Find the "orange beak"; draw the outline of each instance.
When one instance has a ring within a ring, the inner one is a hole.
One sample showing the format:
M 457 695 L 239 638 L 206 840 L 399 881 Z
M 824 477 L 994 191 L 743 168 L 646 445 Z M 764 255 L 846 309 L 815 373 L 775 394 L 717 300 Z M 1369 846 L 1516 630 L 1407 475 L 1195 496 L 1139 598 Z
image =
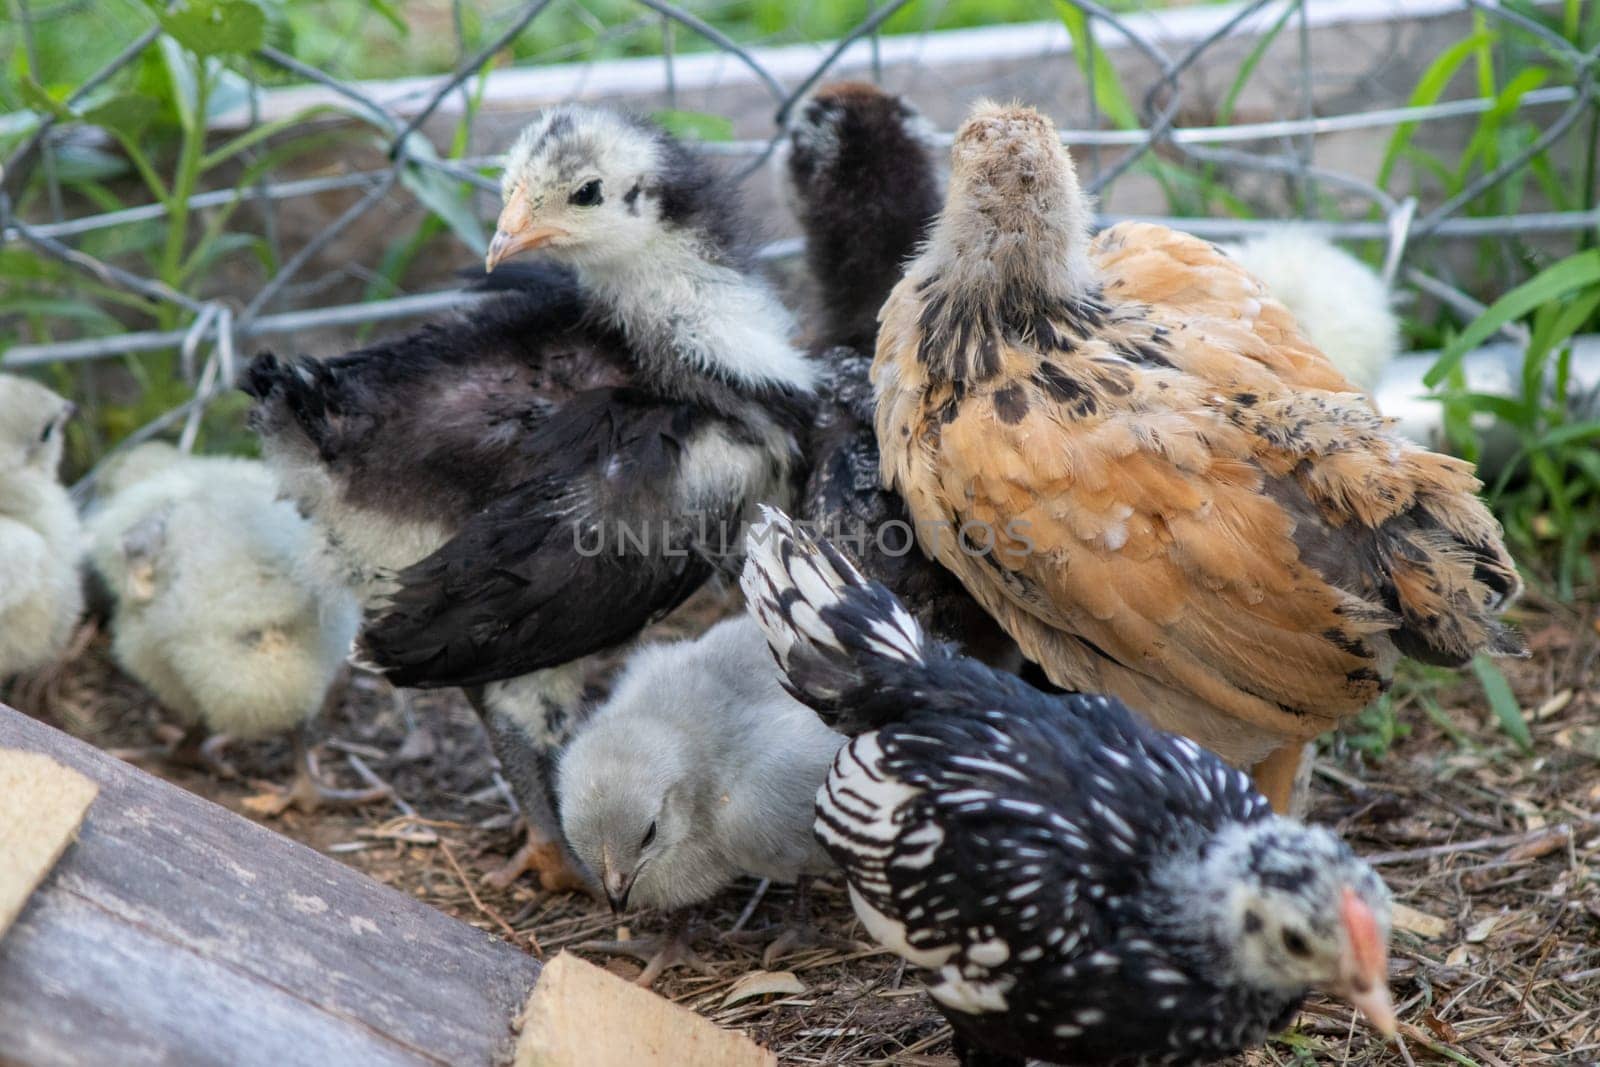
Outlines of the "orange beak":
M 492 272 L 500 262 L 523 252 L 540 247 L 559 237 L 569 236 L 569 232 L 557 227 L 532 225 L 531 212 L 523 189 L 519 186 L 507 201 L 498 219 L 496 232 L 488 248 L 485 261 L 485 272 Z
M 1339 979 L 1332 992 L 1366 1015 L 1375 1029 L 1386 1038 L 1393 1038 L 1397 1029 L 1397 1021 L 1388 986 L 1388 953 L 1378 922 L 1372 910 L 1351 887 L 1343 890 L 1339 911 L 1344 933 Z

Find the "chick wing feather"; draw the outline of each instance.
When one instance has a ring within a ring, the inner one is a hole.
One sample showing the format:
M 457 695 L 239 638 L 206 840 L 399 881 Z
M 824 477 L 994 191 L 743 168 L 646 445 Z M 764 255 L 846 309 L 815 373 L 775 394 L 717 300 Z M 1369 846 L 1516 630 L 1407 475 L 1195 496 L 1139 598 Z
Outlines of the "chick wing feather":
M 687 405 L 670 405 L 628 389 L 604 389 L 576 398 L 522 441 L 519 447 L 533 469 L 525 482 L 473 516 L 438 551 L 396 574 L 397 589 L 369 613 L 360 641 L 363 656 L 384 666 L 394 684 L 427 686 L 478 685 L 561 664 L 616 644 L 679 605 L 712 573 L 714 562 L 693 548 L 699 521 L 731 523 L 738 515 L 738 501 L 723 515 L 687 515 L 668 498 L 685 441 L 694 430 L 695 410 Z

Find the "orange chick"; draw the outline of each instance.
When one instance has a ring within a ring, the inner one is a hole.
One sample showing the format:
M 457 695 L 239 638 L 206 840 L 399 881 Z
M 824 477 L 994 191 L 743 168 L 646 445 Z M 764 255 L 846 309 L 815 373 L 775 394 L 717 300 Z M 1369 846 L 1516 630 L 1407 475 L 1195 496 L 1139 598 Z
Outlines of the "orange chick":
M 1303 744 L 1382 694 L 1401 654 L 1436 664 L 1461 664 L 1479 651 L 1520 654 L 1523 642 L 1497 618 L 1521 584 L 1469 464 L 1416 446 L 1399 436 L 1364 395 L 1304 338 L 1292 317 L 1250 274 L 1208 242 L 1157 225 L 1124 223 L 1090 237 L 1092 210 L 1051 122 L 1030 108 L 981 103 L 956 135 L 946 206 L 927 244 L 884 305 L 873 372 L 882 477 L 908 504 L 923 548 L 947 566 L 1058 686 L 1117 695 L 1162 728 L 1186 734 L 1238 765 L 1255 767 L 1258 786 L 1284 811 Z

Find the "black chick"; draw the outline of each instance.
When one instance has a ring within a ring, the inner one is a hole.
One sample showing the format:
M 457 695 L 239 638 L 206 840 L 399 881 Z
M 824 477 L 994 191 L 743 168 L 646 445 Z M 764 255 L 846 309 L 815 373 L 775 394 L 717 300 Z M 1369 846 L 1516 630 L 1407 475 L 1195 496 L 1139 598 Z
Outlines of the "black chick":
M 468 686 L 530 824 L 529 847 L 518 857 L 550 886 L 577 882 L 560 841 L 549 774 L 581 704 L 585 658 L 614 647 L 679 604 L 741 548 L 737 531 L 747 508 L 786 497 L 812 404 L 812 367 L 788 341 L 789 318 L 749 265 L 734 201 L 704 162 L 650 123 L 598 109 L 567 106 L 547 112 L 524 133 L 508 159 L 506 201 L 489 266 L 523 249 L 542 246 L 574 268 L 528 270 L 512 292 L 404 337 L 324 362 L 257 357 L 244 386 L 257 400 L 252 420 L 290 495 L 325 528 L 368 604 L 358 654 L 399 686 Z
M 1237 1053 L 1288 1024 L 1308 990 L 1320 988 L 1350 1000 L 1388 1034 L 1395 1028 L 1387 987 L 1388 892 L 1375 873 L 1330 832 L 1276 816 L 1245 775 L 1185 738 L 1154 730 L 1113 697 L 1046 694 L 931 640 L 884 586 L 865 580 L 835 548 L 799 532 L 787 517 L 773 511 L 750 535 L 743 587 L 794 693 L 843 726 L 867 729 L 841 750 L 817 799 L 817 834 L 845 873 L 856 912 L 871 936 L 926 972 L 929 992 L 953 1024 L 963 1065 L 1022 1064 L 1025 1056 L 1076 1064 L 1198 1063 Z
M 806 448 L 812 465 L 800 501 L 800 515 L 835 541 L 862 569 L 894 591 L 938 638 L 960 642 L 969 653 L 996 665 L 1017 665 L 1021 660 L 1012 641 L 945 568 L 927 559 L 917 547 L 908 511 L 897 494 L 881 486 L 871 371 L 879 310 L 943 204 L 932 128 L 909 103 L 868 83 L 844 82 L 824 87 L 799 109 L 789 131 L 784 164 L 790 199 L 805 238 L 806 261 L 816 295 L 812 338 L 821 366 L 818 414 Z

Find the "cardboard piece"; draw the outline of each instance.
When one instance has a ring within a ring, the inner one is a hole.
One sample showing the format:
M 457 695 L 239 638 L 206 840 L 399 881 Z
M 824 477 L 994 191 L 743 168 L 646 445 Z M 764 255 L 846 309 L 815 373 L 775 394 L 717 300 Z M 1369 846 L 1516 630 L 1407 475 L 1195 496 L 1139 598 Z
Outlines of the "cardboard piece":
M 67 769 L 43 754 L 6 749 L 0 751 L 0 937 L 10 928 L 31 895 L 76 836 L 76 832 L 99 788 L 83 774 Z
M 740 1034 L 720 1028 L 707 1019 L 565 952 L 546 965 L 524 1014 L 514 1067 L 711 1067 L 777 1067 L 777 1057 Z

